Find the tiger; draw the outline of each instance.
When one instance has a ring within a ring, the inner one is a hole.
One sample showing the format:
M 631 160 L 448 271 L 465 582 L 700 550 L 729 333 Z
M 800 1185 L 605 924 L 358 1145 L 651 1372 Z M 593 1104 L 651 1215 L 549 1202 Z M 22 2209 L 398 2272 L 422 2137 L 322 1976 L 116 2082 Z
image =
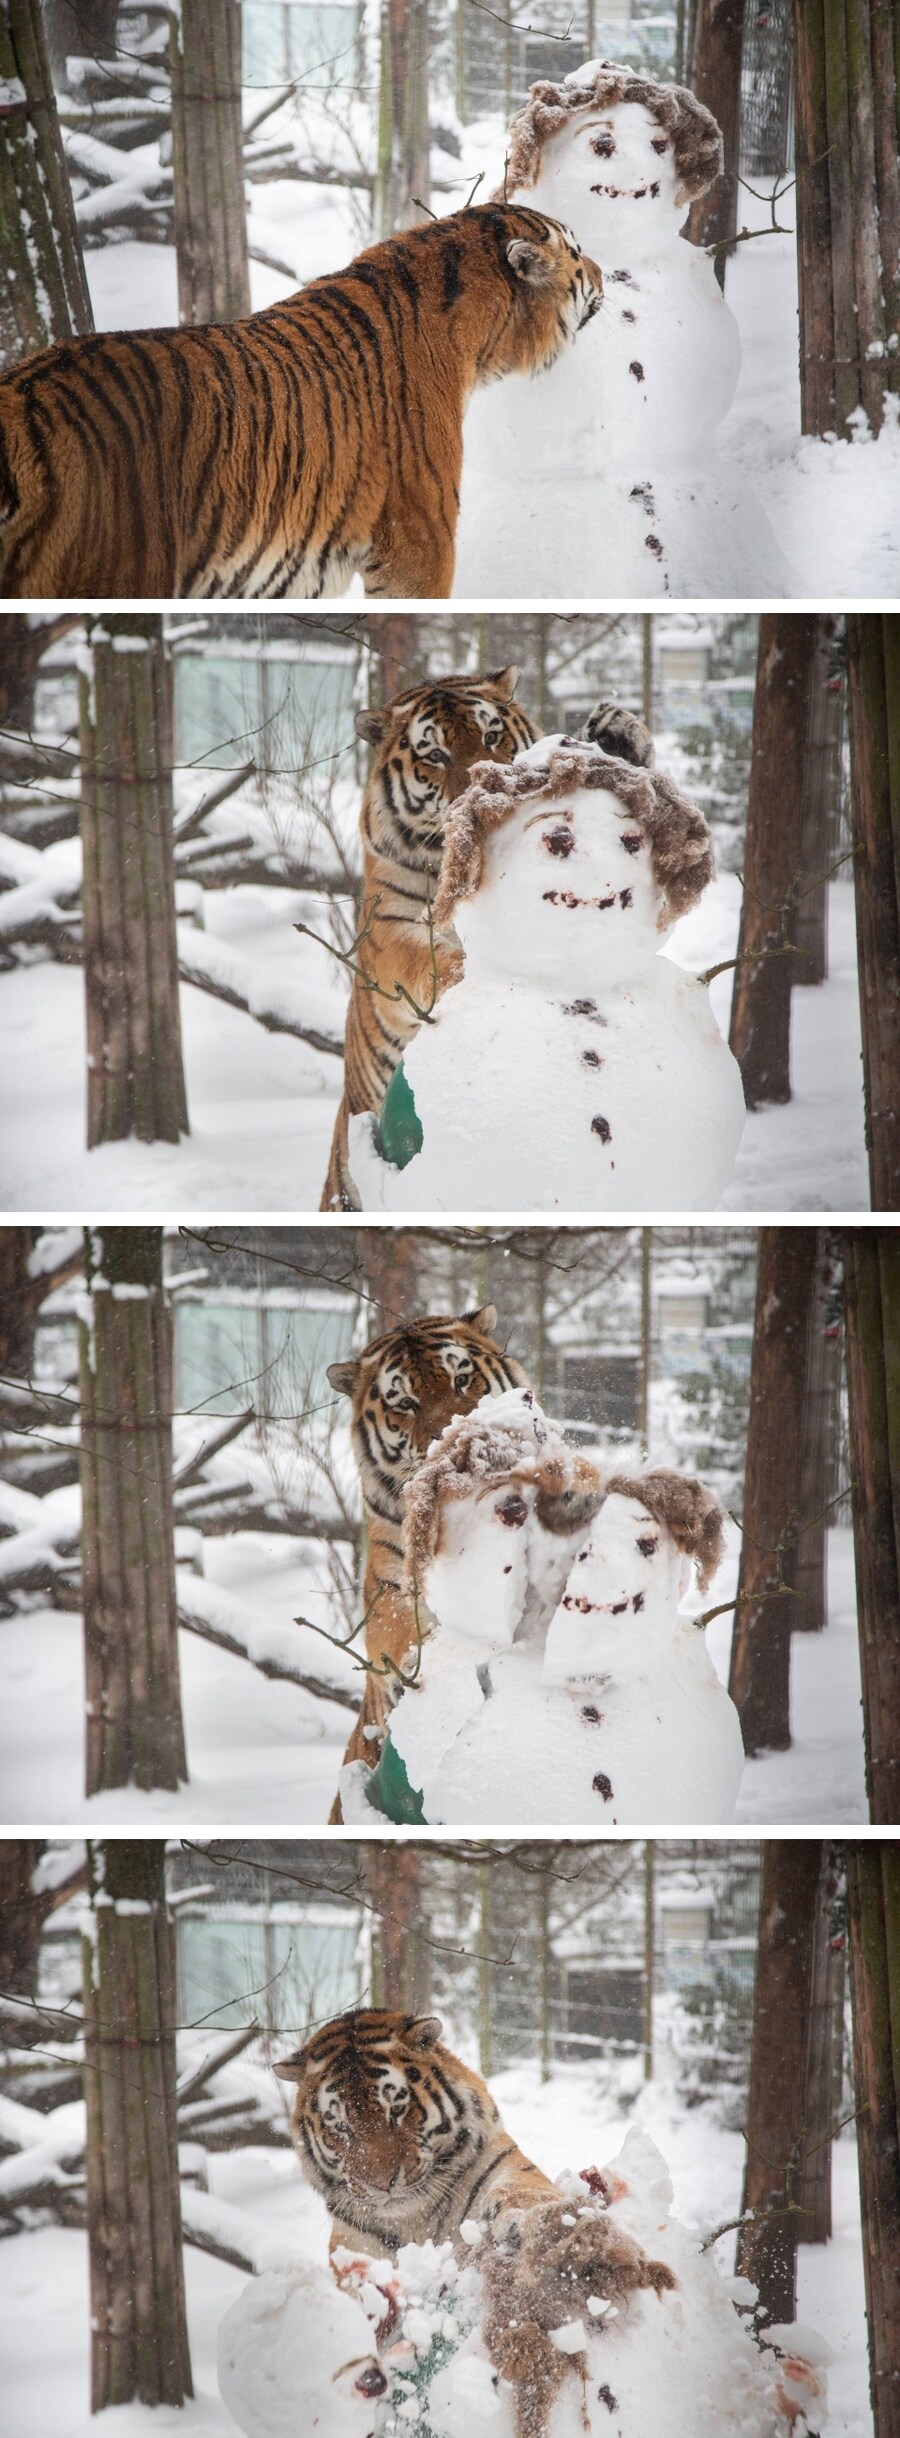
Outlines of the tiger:
M 360 814 L 363 884 L 353 983 L 346 1020 L 343 1093 L 337 1114 L 321 1210 L 354 1208 L 354 1191 L 348 1168 L 348 1117 L 380 1106 L 387 1086 L 420 1020 L 418 1010 L 429 1014 L 438 997 L 462 972 L 462 953 L 452 930 L 439 930 L 430 923 L 429 910 L 440 870 L 445 809 L 466 788 L 473 763 L 485 757 L 505 764 L 537 739 L 538 729 L 514 699 L 519 670 L 513 665 L 481 676 L 447 676 L 404 690 L 382 709 L 357 713 L 356 733 L 375 750 Z
M 463 954 L 453 929 L 434 926 L 429 914 L 440 871 L 446 811 L 468 784 L 474 763 L 483 758 L 506 764 L 538 739 L 539 729 L 514 698 L 519 672 L 513 665 L 484 676 L 446 676 L 403 691 L 382 709 L 357 713 L 356 733 L 375 749 L 360 815 L 363 885 L 353 981 L 345 1028 L 344 1079 L 320 1210 L 357 1208 L 348 1155 L 349 1117 L 378 1108 L 406 1046 L 443 991 L 462 976 Z M 653 743 L 645 724 L 623 705 L 602 701 L 577 733 L 614 755 L 643 767 L 653 763 Z
M 441 2018 L 379 2009 L 356 2009 L 327 2023 L 293 2054 L 273 2063 L 278 2077 L 297 2086 L 291 2112 L 291 2135 L 304 2176 L 325 2201 L 331 2216 L 330 2255 L 338 2281 L 359 2277 L 360 2255 L 395 2257 L 406 2244 L 470 2243 L 473 2228 L 482 2230 L 475 2256 L 482 2270 L 488 2314 L 484 2334 L 490 2360 L 513 2388 L 519 2438 L 541 2438 L 562 2367 L 552 2345 L 552 2330 L 581 2316 L 592 2293 L 624 2297 L 641 2287 L 661 2294 L 677 2284 L 667 2263 L 652 2260 L 605 2208 L 615 2194 L 602 2174 L 592 2171 L 578 2209 L 508 2135 L 486 2082 L 443 2045 Z
M 502 2208 L 529 2209 L 539 2200 L 561 2201 L 557 2189 L 511 2140 L 484 2081 L 441 2044 L 441 2018 L 366 2008 L 348 2012 L 317 2030 L 305 2045 L 273 2066 L 277 2076 L 298 2086 L 291 2113 L 291 2133 L 304 2175 L 325 2200 L 332 2218 L 331 2248 L 359 2246 L 361 2236 L 376 2251 L 393 2254 L 404 2244 L 453 2239 L 466 2219 L 490 2223 Z
M 373 1340 L 357 1359 L 331 1363 L 327 1375 L 331 1386 L 352 1400 L 351 1432 L 364 1504 L 366 1554 L 362 1596 L 367 1659 L 378 1668 L 385 1653 L 397 1668 L 415 1644 L 417 1627 L 414 1597 L 404 1586 L 403 1539 L 403 1490 L 432 1442 L 456 1415 L 470 1412 L 482 1397 L 529 1385 L 526 1372 L 495 1341 L 496 1308 L 489 1304 L 458 1317 L 442 1315 L 414 1319 Z M 361 1709 L 344 1757 L 345 1763 L 361 1759 L 372 1765 L 377 1761 L 386 1730 L 390 1703 L 390 1675 L 367 1673 Z M 330 1816 L 333 1824 L 342 1820 L 339 1796 Z
M 370 246 L 341 271 L 238 323 L 83 336 L 58 343 L 13 368 L 0 383 L 0 583 L 4 597 L 317 598 L 344 591 L 356 572 L 370 596 L 446 598 L 452 588 L 465 405 L 474 387 L 509 373 L 546 370 L 602 303 L 602 276 L 568 231 L 531 208 L 493 204 L 471 207 Z

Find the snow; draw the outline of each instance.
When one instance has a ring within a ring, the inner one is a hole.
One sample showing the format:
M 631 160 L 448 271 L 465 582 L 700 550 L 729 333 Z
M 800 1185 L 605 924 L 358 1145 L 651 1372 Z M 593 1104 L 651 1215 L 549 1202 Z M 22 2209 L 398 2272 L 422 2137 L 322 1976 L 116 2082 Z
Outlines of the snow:
M 0 2245 L 0 2438 L 90 2438 L 87 2267 L 84 2235 L 44 2226 Z M 824 2438 L 871 2438 L 855 2144 L 846 2133 L 833 2148 L 835 2236 L 829 2246 L 799 2248 L 798 2322 L 832 2350 Z M 493 2078 L 492 2089 L 512 2137 L 551 2175 L 617 2156 L 626 2126 L 603 2070 L 557 2066 L 549 2083 L 541 2083 L 536 2067 L 521 2065 Z M 627 2121 L 658 2144 L 671 2170 L 676 2218 L 701 2236 L 738 2212 L 744 2147 L 739 2134 L 722 2130 L 710 2108 L 685 2109 L 671 2083 L 667 2051 L 658 2043 L 654 2080 L 640 2086 Z M 292 2154 L 251 2149 L 208 2156 L 210 2196 L 187 2194 L 187 2200 L 209 2201 L 222 2229 L 240 2219 L 247 2242 L 267 2242 L 272 2271 L 306 2261 L 324 2271 L 327 2221 L 322 2203 L 302 2181 Z M 245 2273 L 187 2246 L 185 2264 L 195 2398 L 180 2412 L 129 2405 L 104 2417 L 113 2438 L 227 2438 L 236 2424 L 218 2392 L 215 2363 L 219 2328 L 228 2309 L 248 2294 Z M 473 2363 L 468 2378 L 467 2438 L 477 2425 L 474 2411 L 487 2390 Z M 730 2234 L 719 2241 L 714 2254 L 723 2277 L 730 2280 L 735 2240 Z M 663 2307 L 650 2295 L 637 2299 L 649 2315 L 652 2305 L 662 2322 Z M 657 2206 L 652 2250 L 663 2246 Z M 493 2423 L 493 2438 L 507 2438 L 502 2424 Z

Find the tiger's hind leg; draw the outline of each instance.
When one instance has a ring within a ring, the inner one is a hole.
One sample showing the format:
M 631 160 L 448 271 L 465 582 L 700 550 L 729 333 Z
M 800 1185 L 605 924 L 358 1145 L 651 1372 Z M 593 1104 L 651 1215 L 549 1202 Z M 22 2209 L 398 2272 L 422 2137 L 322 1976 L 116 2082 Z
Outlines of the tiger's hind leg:
M 384 519 L 374 537 L 364 571 L 366 597 L 426 599 L 448 599 L 452 592 L 455 563 L 455 534 L 443 529 L 437 532 L 424 516 L 411 516 L 405 524 L 393 515 Z

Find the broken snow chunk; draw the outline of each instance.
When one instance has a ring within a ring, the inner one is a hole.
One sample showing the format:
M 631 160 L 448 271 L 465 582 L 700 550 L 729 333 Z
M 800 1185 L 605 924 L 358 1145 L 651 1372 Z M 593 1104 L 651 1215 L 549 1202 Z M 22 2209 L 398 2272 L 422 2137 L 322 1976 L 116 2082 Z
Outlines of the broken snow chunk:
M 590 2295 L 587 2299 L 587 2308 L 592 2317 L 599 2318 L 609 2314 L 612 2309 L 611 2299 L 600 2296 Z
M 460 2224 L 459 2232 L 463 2241 L 471 2248 L 480 2244 L 483 2238 L 483 2228 L 472 2218 L 468 2218 Z
M 557 2328 L 549 2331 L 550 2341 L 559 2352 L 568 2355 L 573 2355 L 585 2350 L 587 2339 L 583 2321 L 579 2319 L 564 2323 Z

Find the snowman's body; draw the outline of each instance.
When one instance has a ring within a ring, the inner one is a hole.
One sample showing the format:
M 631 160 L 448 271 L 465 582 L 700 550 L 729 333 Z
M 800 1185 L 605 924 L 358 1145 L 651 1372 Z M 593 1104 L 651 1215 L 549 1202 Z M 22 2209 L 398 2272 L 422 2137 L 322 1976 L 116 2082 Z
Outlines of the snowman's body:
M 732 1819 L 744 1759 L 738 1715 L 709 1658 L 702 1630 L 677 1612 L 691 1564 L 636 1498 L 610 1494 L 580 1546 L 549 1553 L 534 1512 L 514 1537 L 503 1523 L 500 1494 L 489 1504 L 473 1496 L 447 1503 L 441 1550 L 425 1577 L 424 1598 L 438 1625 L 425 1647 L 421 1681 L 396 1705 L 390 1734 L 431 1825 L 510 1824 L 606 1825 L 718 1823 Z M 477 1613 L 465 1590 L 475 1568 L 482 1591 Z M 571 1560 L 564 1586 L 552 1577 L 554 1557 L 559 1572 Z
M 563 220 L 602 268 L 603 306 L 569 352 L 539 381 L 493 384 L 474 393 L 466 414 L 455 592 L 467 598 L 717 596 L 781 597 L 796 588 L 762 510 L 738 468 L 717 455 L 714 434 L 732 404 L 740 367 L 740 339 L 708 256 L 680 235 L 684 212 L 671 146 L 652 111 L 640 102 L 621 101 L 610 108 L 573 108 L 570 122 L 543 145 L 536 181 L 509 198 Z M 575 88 L 591 85 L 590 66 L 566 81 Z
M 265 2272 L 245 2287 L 220 2324 L 218 2343 L 218 2376 L 221 2396 L 245 2438 L 325 2438 L 375 2438 L 384 2425 L 380 2402 L 388 2383 L 378 2363 L 375 2335 L 358 2299 L 340 2290 L 328 2270 L 303 2259 L 289 2270 Z
M 371 1118 L 350 1121 L 350 1166 L 363 1209 L 395 1210 L 714 1209 L 730 1178 L 745 1116 L 740 1072 L 715 1022 L 707 987 L 663 953 L 664 898 L 653 874 L 650 848 L 612 793 L 574 790 L 569 804 L 550 802 L 542 818 L 531 802 L 491 837 L 481 886 L 454 916 L 466 959 L 464 977 L 444 997 L 404 1054 L 404 1069 L 424 1132 L 423 1148 L 401 1172 L 381 1159 Z M 540 763 L 547 741 L 519 760 Z

